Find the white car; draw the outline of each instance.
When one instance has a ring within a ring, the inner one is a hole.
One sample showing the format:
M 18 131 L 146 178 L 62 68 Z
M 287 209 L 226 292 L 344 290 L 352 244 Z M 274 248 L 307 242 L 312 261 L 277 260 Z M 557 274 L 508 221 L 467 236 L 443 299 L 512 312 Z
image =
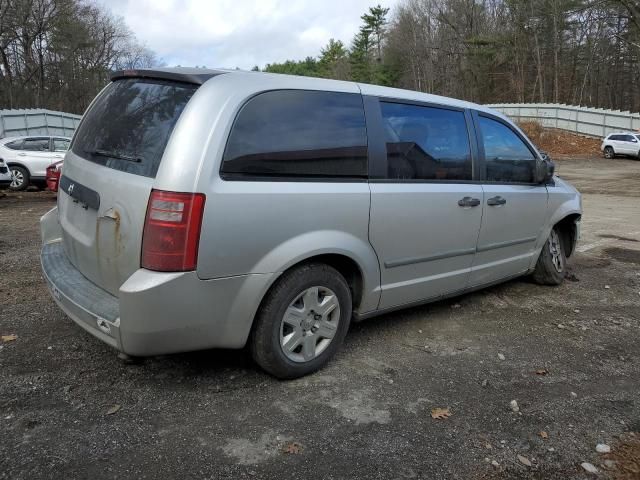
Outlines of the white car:
M 603 141 L 601 146 L 601 150 L 604 154 L 605 158 L 613 158 L 617 155 L 625 155 L 640 158 L 640 133 L 634 132 L 615 132 L 606 136 Z
M 70 139 L 66 137 L 52 136 L 25 136 L 0 139 L 0 158 L 8 165 L 12 178 L 9 189 L 15 191 L 23 190 L 32 184 L 40 184 L 44 185 L 46 176 L 46 168 L 53 163 L 62 160 L 70 144 Z
M 0 190 L 3 190 L 9 187 L 12 181 L 12 177 L 8 167 L 1 158 L 0 160 Z

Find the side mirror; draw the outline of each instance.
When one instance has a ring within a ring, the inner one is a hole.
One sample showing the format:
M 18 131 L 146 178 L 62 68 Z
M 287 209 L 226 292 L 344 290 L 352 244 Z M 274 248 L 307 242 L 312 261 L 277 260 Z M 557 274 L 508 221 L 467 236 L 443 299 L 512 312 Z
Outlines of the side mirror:
M 552 179 L 555 172 L 555 165 L 554 163 L 546 152 L 540 152 L 541 156 L 539 159 L 536 159 L 536 179 L 535 177 L 536 183 L 545 184 L 549 183 Z

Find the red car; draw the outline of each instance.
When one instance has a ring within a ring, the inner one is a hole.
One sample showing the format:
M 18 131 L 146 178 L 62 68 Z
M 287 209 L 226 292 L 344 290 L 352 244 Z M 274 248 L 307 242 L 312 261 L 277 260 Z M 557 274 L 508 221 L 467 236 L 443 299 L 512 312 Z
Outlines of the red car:
M 59 161 L 50 165 L 46 170 L 46 183 L 49 190 L 53 192 L 57 192 L 63 164 L 63 161 Z

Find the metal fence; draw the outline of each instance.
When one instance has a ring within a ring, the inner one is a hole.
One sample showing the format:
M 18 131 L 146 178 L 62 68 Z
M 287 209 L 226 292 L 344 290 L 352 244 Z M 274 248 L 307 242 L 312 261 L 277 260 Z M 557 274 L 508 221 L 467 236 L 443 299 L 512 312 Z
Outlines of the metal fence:
M 640 113 L 633 113 L 626 111 L 613 110 L 575 106 L 560 104 L 494 104 L 486 106 L 499 111 L 517 121 L 524 121 L 528 120 L 539 121 L 543 126 L 562 129 L 593 137 L 602 137 L 614 131 L 640 131 Z
M 27 135 L 57 135 L 71 137 L 79 123 L 81 116 L 63 112 L 53 111 L 42 109 L 15 109 L 11 110 L 0 110 L 0 138 Z

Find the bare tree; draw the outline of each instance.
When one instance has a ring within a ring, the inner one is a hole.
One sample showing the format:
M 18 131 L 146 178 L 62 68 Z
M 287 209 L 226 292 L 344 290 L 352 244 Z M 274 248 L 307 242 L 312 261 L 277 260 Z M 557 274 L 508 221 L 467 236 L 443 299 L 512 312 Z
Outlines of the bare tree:
M 0 0 L 0 108 L 46 107 L 81 113 L 96 94 L 108 80 L 110 72 L 119 68 L 137 68 L 155 65 L 159 62 L 154 53 L 136 40 L 121 18 L 115 17 L 104 8 L 77 0 Z

